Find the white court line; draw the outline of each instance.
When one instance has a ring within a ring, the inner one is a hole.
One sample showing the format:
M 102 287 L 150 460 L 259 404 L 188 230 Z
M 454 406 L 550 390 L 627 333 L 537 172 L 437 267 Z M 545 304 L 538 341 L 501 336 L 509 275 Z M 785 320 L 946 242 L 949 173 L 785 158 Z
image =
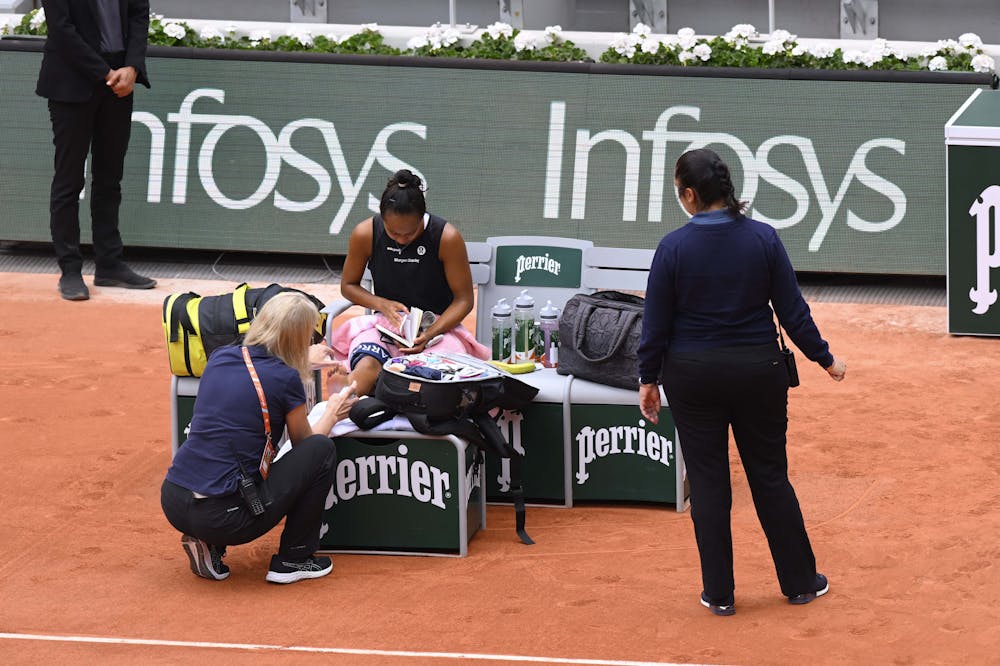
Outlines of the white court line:
M 667 662 L 657 662 L 626 660 L 612 660 L 488 654 L 365 649 L 230 643 L 99 637 L 6 633 L 0 632 L 0 639 L 26 640 L 59 642 L 179 647 L 259 651 L 298 652 L 369 656 L 427 658 L 568 664 L 595 666 L 699 666 L 694 664 L 679 664 Z

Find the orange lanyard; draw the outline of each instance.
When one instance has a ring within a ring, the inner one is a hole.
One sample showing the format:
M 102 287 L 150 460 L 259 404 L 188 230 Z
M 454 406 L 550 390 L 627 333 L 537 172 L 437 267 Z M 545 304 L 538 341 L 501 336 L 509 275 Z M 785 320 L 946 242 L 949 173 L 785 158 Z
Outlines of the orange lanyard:
M 262 386 L 251 359 L 248 347 L 242 346 L 242 354 L 256 391 L 259 401 L 262 413 L 266 438 L 265 446 L 260 465 L 260 472 L 263 479 L 267 478 L 270 466 L 275 454 L 275 450 L 272 441 L 268 407 Z

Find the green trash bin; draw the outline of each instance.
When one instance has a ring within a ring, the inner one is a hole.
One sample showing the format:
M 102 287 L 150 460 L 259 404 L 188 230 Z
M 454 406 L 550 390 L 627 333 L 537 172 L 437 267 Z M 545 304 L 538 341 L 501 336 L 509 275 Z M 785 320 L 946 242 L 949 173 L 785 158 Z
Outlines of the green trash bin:
M 945 125 L 947 196 L 947 299 L 949 333 L 959 335 L 1000 335 L 1000 241 L 1000 90 L 977 89 Z

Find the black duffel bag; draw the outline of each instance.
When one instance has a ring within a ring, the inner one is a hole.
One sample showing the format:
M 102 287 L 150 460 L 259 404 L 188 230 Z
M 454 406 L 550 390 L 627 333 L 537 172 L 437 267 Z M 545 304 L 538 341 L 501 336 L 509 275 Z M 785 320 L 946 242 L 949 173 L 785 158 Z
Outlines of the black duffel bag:
M 638 363 L 637 352 L 641 334 L 644 298 L 615 291 L 600 291 L 592 294 L 578 294 L 570 298 L 563 309 L 559 324 L 560 343 L 558 373 L 578 377 L 602 384 L 628 389 L 638 389 Z

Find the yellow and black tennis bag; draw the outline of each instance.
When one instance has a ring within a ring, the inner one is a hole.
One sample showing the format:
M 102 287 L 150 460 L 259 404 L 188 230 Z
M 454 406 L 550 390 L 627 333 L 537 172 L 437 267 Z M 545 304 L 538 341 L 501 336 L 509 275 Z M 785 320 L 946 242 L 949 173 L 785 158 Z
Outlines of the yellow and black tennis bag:
M 273 284 L 263 288 L 251 288 L 244 282 L 236 287 L 232 293 L 213 296 L 204 296 L 191 292 L 169 295 L 163 302 L 163 324 L 171 372 L 175 375 L 200 377 L 211 353 L 219 347 L 240 342 L 248 330 L 258 310 L 272 297 L 283 292 L 293 292 L 304 293 L 321 311 L 324 305 L 319 299 L 300 290 Z M 313 343 L 320 342 L 325 338 L 327 314 L 321 313 L 319 322 L 313 336 Z

